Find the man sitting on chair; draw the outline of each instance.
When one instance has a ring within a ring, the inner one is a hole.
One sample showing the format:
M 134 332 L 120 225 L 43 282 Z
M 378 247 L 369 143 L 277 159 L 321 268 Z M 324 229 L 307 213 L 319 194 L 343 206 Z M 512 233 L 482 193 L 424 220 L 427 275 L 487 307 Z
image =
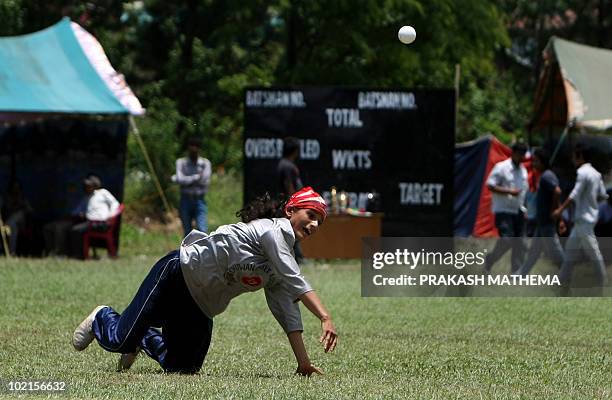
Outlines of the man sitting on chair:
M 70 232 L 70 240 L 71 254 L 77 258 L 83 258 L 83 235 L 88 229 L 91 223 L 94 229 L 104 230 L 108 228 L 106 221 L 116 213 L 120 204 L 110 192 L 102 187 L 100 179 L 94 175 L 90 175 L 83 181 L 86 194 L 78 207 L 81 211 L 81 215 L 85 221 L 73 225 Z

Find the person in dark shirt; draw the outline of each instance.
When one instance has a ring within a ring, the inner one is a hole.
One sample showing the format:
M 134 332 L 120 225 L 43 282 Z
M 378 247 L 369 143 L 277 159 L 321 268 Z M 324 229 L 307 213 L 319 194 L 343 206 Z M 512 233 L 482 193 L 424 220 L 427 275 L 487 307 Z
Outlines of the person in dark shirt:
M 560 266 L 562 264 L 564 257 L 563 249 L 556 231 L 556 223 L 552 216 L 552 211 L 558 207 L 561 192 L 558 179 L 552 170 L 549 169 L 549 153 L 545 150 L 541 148 L 535 150 L 533 158 L 533 167 L 541 172 L 536 198 L 536 226 L 531 245 L 525 262 L 517 273 L 523 275 L 528 275 L 531 270 L 543 251 L 546 251 L 556 265 Z
M 23 192 L 20 182 L 14 180 L 9 184 L 9 188 L 7 193 L 4 197 L 0 196 L 0 210 L 3 220 L 10 230 L 9 239 L 8 243 L 9 247 L 8 252 L 13 256 L 17 255 L 18 242 L 19 232 L 25 229 L 33 211 Z
M 301 189 L 303 186 L 300 175 L 300 172 L 296 164 L 299 157 L 300 145 L 298 139 L 292 137 L 284 138 L 283 147 L 283 156 L 277 166 L 277 172 L 278 192 L 280 195 L 289 196 Z
M 612 188 L 607 189 L 608 198 L 606 202 L 602 202 L 599 207 L 598 221 L 594 229 L 595 234 L 601 242 L 600 248 L 604 259 L 609 264 L 612 259 Z
M 612 188 L 607 190 L 608 198 L 607 202 L 602 202 L 599 207 L 599 212 L 598 221 L 595 227 L 595 233 L 597 237 L 612 237 Z
M 277 166 L 277 179 L 278 187 L 277 189 L 279 198 L 287 197 L 292 195 L 299 190 L 303 188 L 303 184 L 301 180 L 300 172 L 296 164 L 298 158 L 300 153 L 300 144 L 299 140 L 293 137 L 286 137 L 283 142 L 283 156 Z M 294 248 L 295 258 L 300 265 L 304 259 L 300 244 L 295 242 Z

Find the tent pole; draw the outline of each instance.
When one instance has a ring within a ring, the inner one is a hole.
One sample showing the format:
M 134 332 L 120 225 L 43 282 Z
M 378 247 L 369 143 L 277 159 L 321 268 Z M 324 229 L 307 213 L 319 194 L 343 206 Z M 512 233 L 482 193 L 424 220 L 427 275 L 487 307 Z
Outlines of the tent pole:
M 550 159 L 550 160 L 549 164 L 552 165 L 553 164 L 560 149 L 567 135 L 569 130 L 572 125 L 571 123 L 568 123 L 565 127 L 554 151 Z
M 0 236 L 2 237 L 2 241 L 5 257 L 9 258 L 11 257 L 8 244 L 7 241 L 5 227 L 1 215 L 0 216 Z
M 147 151 L 143 141 L 141 137 L 137 126 L 132 115 L 129 116 L 130 125 L 144 156 L 151 174 L 155 183 L 157 189 L 161 198 L 165 209 L 168 215 L 171 211 L 170 207 L 164 192 L 163 191 L 157 175 L 155 172 L 154 168 Z
M 456 140 L 458 129 L 458 109 L 459 105 L 460 87 L 461 66 L 458 62 L 455 66 L 455 76 L 454 80 L 455 96 L 455 140 Z

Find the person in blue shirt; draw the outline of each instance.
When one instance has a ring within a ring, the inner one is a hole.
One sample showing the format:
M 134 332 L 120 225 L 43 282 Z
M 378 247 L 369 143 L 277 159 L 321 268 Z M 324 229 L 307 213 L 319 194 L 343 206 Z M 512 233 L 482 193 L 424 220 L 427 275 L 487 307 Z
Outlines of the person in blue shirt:
M 517 273 L 523 275 L 528 275 L 544 250 L 556 265 L 560 268 L 564 258 L 563 250 L 557 232 L 556 222 L 552 217 L 552 212 L 558 207 L 561 190 L 559 186 L 559 180 L 555 174 L 549 167 L 550 155 L 545 149 L 539 148 L 534 151 L 533 158 L 533 167 L 541 173 L 537 191 L 535 203 L 536 213 L 536 225 L 530 248 L 528 252 L 526 260 Z

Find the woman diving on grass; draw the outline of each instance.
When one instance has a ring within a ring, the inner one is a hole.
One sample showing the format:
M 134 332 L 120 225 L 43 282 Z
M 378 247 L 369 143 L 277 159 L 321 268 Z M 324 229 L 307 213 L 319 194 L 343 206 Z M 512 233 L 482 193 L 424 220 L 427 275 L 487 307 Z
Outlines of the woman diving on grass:
M 134 298 L 121 315 L 108 306 L 97 306 L 74 331 L 73 344 L 76 350 L 83 351 L 95 338 L 106 351 L 121 353 L 118 370 L 129 369 L 141 350 L 158 362 L 166 372 L 196 373 L 201 369 L 210 344 L 214 317 L 223 312 L 234 297 L 263 288 L 269 308 L 287 335 L 298 365 L 295 373 L 306 376 L 323 372 L 310 361 L 302 339 L 302 324 L 298 300 L 321 321 L 322 332 L 320 339 L 325 352 L 333 351 L 337 344 L 338 336 L 330 315 L 312 288 L 302 275 L 292 252 L 294 242 L 316 233 L 326 217 L 326 204 L 320 195 L 307 187 L 292 195 L 283 207 L 268 197 L 255 200 L 237 213 L 244 222 L 221 226 L 210 235 L 194 230 L 185 237 L 179 249 L 171 252 L 156 263 L 144 280 Z

